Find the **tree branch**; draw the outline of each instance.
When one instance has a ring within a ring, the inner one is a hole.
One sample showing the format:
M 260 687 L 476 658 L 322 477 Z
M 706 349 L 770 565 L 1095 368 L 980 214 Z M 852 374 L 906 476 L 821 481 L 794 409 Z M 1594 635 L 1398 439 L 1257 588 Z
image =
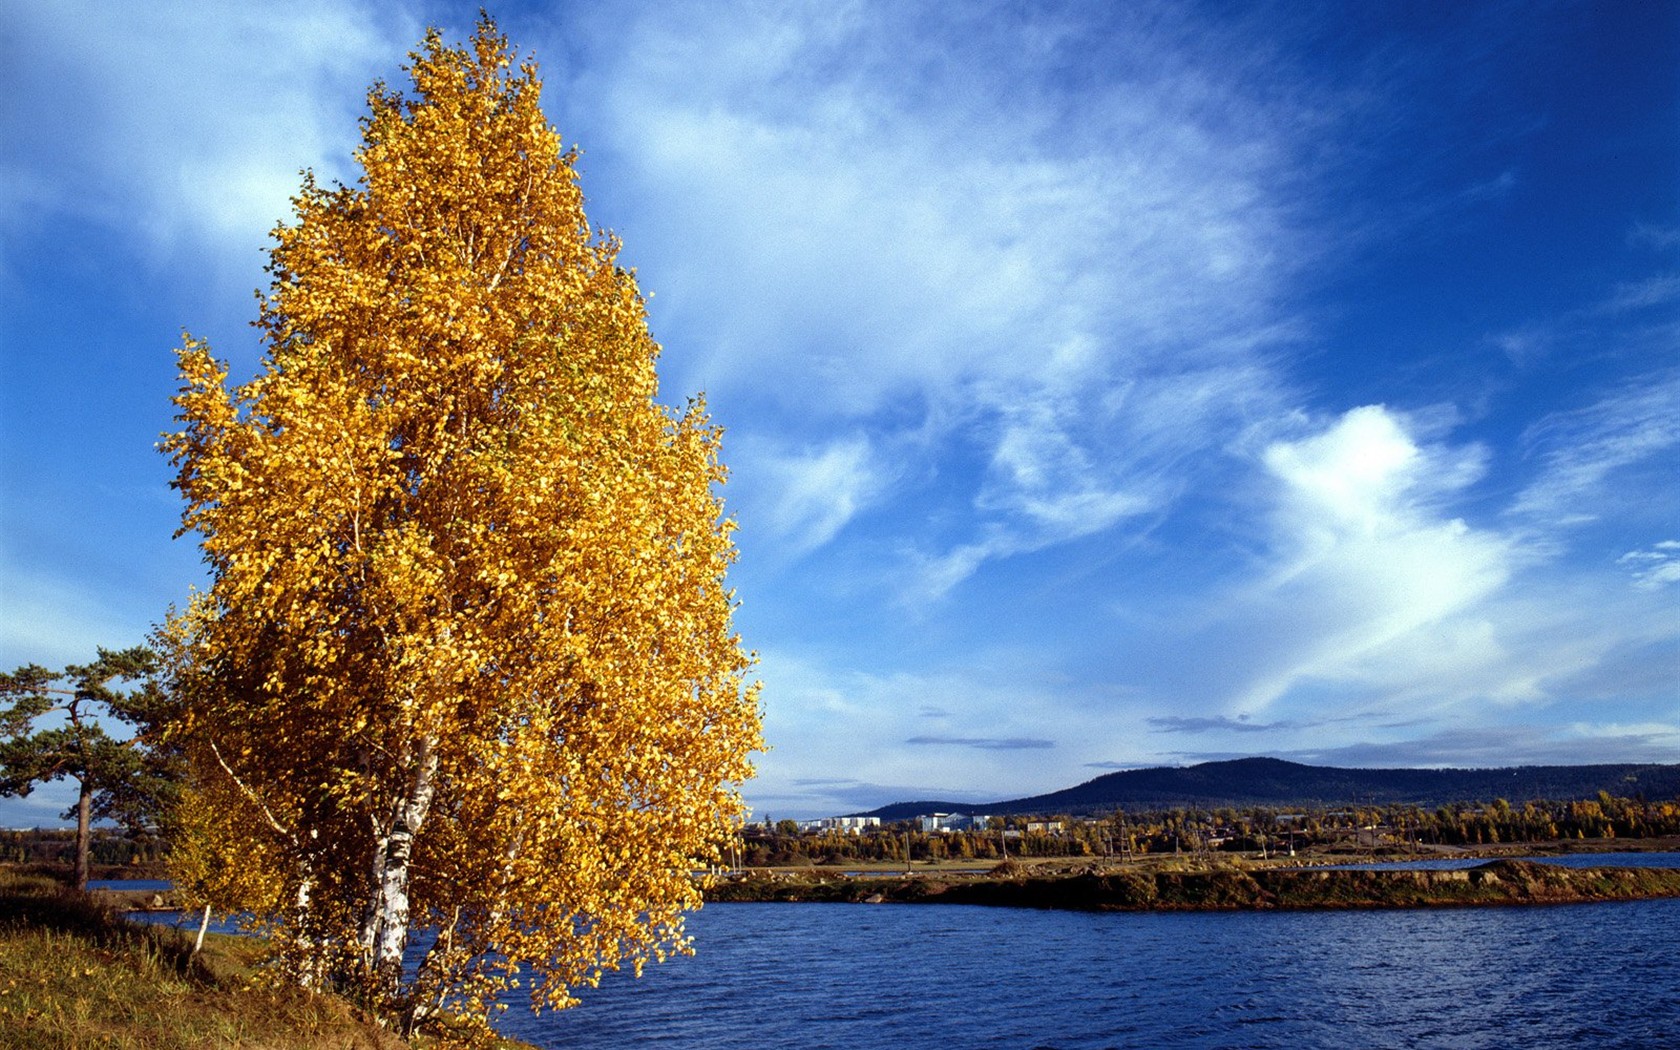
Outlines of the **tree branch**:
M 263 800 L 235 774 L 223 757 L 214 740 L 209 740 L 209 746 L 218 763 L 242 793 L 260 809 L 269 825 L 278 833 L 287 838 L 295 847 L 298 843 L 296 835 L 277 820 Z

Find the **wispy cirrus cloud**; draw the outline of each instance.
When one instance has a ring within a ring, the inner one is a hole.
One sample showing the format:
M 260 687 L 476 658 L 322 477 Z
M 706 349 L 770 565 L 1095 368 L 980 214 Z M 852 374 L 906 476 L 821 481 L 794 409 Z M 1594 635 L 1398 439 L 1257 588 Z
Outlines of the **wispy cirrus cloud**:
M 625 45 L 573 81 L 572 90 L 607 114 L 585 160 L 610 174 L 613 198 L 635 207 L 637 227 L 623 231 L 652 287 L 656 322 L 682 326 L 701 349 L 676 382 L 707 388 L 718 406 L 754 404 L 796 434 L 867 424 L 901 456 L 903 485 L 922 482 L 972 523 L 964 530 L 929 530 L 910 518 L 896 524 L 916 575 L 906 593 L 938 597 L 987 562 L 1099 532 L 1166 506 L 1182 487 L 1181 459 L 1217 447 L 1257 412 L 1271 412 L 1278 385 L 1264 350 L 1286 331 L 1273 307 L 1281 280 L 1313 250 L 1293 215 L 1301 199 L 1292 149 L 1306 119 L 1289 89 L 1247 92 L 1254 69 L 1230 64 L 1221 78 L 1183 53 L 1218 46 L 1172 6 L 1104 17 L 1099 28 L 1129 57 L 1118 64 L 1083 52 L 1095 24 L 1072 12 L 1023 17 L 999 11 L 941 26 L 942 58 L 902 47 L 920 17 L 908 8 L 862 3 L 822 9 L 710 9 L 627 20 Z M 785 528 L 801 497 L 764 513 L 794 549 L 812 549 L 836 535 L 825 527 Z M 1072 63 L 1094 79 L 1092 95 L 1074 112 L 1053 85 Z
M 1674 584 L 1680 584 L 1680 540 L 1663 540 L 1646 549 L 1628 552 L 1618 559 L 1618 563 L 1626 567 L 1632 575 L 1636 587 L 1647 590 L 1655 590 Z
M 18 7 L 8 12 L 7 81 L 52 83 L 51 89 L 6 94 L 54 111 L 4 119 L 11 136 L 0 171 L 7 227 L 65 214 L 143 237 L 142 249 L 167 254 L 185 242 L 251 261 L 273 224 L 288 215 L 300 168 L 315 167 L 326 180 L 345 176 L 365 89 L 418 40 L 420 23 L 377 7 L 310 0 L 284 6 L 239 5 L 207 17 L 200 4 L 162 0 L 142 6 L 78 2 Z M 256 270 L 237 265 L 242 277 Z
M 748 491 L 747 513 L 791 554 L 796 556 L 825 545 L 885 487 L 891 472 L 879 462 L 868 437 L 855 435 L 785 452 L 751 440 L 734 448 L 736 470 L 751 475 L 754 480 Z
M 1605 312 L 1616 313 L 1636 311 L 1667 304 L 1680 298 L 1680 273 L 1665 273 L 1647 277 L 1621 285 L 1601 307 Z
M 1680 371 L 1671 369 L 1639 377 L 1610 391 L 1587 407 L 1552 413 L 1528 427 L 1522 438 L 1528 457 L 1539 464 L 1537 475 L 1521 492 L 1508 511 L 1511 516 L 1545 535 L 1561 528 L 1589 524 L 1610 513 L 1639 518 L 1670 513 L 1680 501 L 1667 477 L 1661 456 L 1680 446 Z M 1651 485 L 1627 484 L 1628 476 L 1645 470 L 1651 473 Z
M 1512 754 L 1523 754 L 1525 764 L 1573 765 L 1603 763 L 1672 762 L 1680 749 L 1680 724 L 1660 723 L 1633 726 L 1616 724 L 1600 725 L 1576 723 L 1564 726 L 1509 724 L 1482 727 L 1460 726 L 1416 739 L 1375 743 L 1350 743 L 1318 749 L 1298 749 L 1276 756 L 1302 761 L 1346 767 L 1398 766 L 1417 767 L 1496 768 L 1510 765 Z
M 1630 230 L 1627 238 L 1630 244 L 1643 246 L 1661 251 L 1680 249 L 1680 226 L 1670 226 L 1647 222 L 1639 222 L 1634 224 Z

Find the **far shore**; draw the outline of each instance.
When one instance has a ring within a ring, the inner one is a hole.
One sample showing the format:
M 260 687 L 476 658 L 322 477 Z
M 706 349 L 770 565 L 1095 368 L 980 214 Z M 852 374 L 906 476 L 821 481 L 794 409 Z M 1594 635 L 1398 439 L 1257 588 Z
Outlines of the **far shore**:
M 977 882 L 1058 882 L 1081 877 L 1107 877 L 1129 873 L 1154 878 L 1224 872 L 1249 874 L 1297 872 L 1345 865 L 1447 859 L 1492 861 L 1576 854 L 1607 855 L 1631 853 L 1680 852 L 1680 836 L 1648 839 L 1589 839 L 1460 847 L 1430 846 L 1405 851 L 1340 848 L 1305 850 L 1295 855 L 1215 852 L 1143 854 L 1109 857 L 1048 857 L 1012 858 L 1005 862 L 973 858 L 915 862 L 907 868 L 902 862 L 870 862 L 747 868 L 714 874 L 707 900 L 864 899 L 882 891 L 884 900 L 956 900 L 975 891 L 928 893 L 893 888 L 909 883 L 937 883 L 959 886 Z M 175 911 L 182 905 L 171 889 L 94 889 L 95 895 L 117 909 L 128 911 Z M 165 879 L 167 873 L 158 865 L 97 866 L 92 874 L 96 881 Z M 1680 895 L 1663 891 L 1653 883 L 1648 889 L 1656 896 Z M 1256 893 L 1254 906 L 1264 906 L 1265 893 Z M 799 889 L 830 884 L 836 888 L 814 891 Z M 1178 906 L 1195 906 L 1169 893 Z M 1358 907 L 1362 904 L 1351 902 L 1339 906 Z
M 1079 857 L 1062 856 L 917 860 L 908 866 L 902 861 L 848 861 L 743 868 L 743 872 L 805 873 L 857 872 L 874 875 L 941 872 L 983 872 L 1005 862 L 1037 871 L 1053 872 L 1087 867 L 1094 864 L 1152 867 L 1190 863 L 1223 864 L 1235 863 L 1265 867 L 1290 867 L 1397 862 L 1431 859 L 1492 859 L 1581 854 L 1647 853 L 1680 852 L 1680 835 L 1639 839 L 1593 838 L 1467 846 L 1421 844 L 1412 848 L 1396 848 L 1387 844 L 1377 849 L 1339 845 L 1281 852 L 1186 851 L 1181 853 L 1135 853 Z
M 1575 854 L 1612 856 L 1619 853 L 1680 852 L 1680 839 L 1588 840 L 1400 852 L 1318 851 L 1305 855 L 1165 854 L 1132 858 L 1038 858 L 989 864 L 972 860 L 890 865 L 847 865 L 745 870 L 715 877 L 705 893 L 710 902 L 957 903 L 1081 910 L 1219 910 L 1334 909 L 1576 903 L 1680 897 L 1680 869 L 1601 866 L 1570 868 L 1524 859 Z M 1347 866 L 1456 858 L 1483 863 L 1448 870 L 1349 870 Z

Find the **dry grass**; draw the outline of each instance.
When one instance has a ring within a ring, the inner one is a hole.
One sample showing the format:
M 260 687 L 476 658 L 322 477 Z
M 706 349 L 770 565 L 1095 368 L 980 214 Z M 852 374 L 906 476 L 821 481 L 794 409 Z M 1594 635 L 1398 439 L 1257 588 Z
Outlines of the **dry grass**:
M 198 1050 L 202 1048 L 247 1048 L 251 1050 L 406 1050 L 409 1044 L 367 1023 L 340 999 L 268 986 L 259 971 L 264 945 L 251 939 L 211 935 L 199 956 L 190 955 L 191 939 L 176 930 L 133 924 L 45 875 L 0 870 L 0 1050 Z

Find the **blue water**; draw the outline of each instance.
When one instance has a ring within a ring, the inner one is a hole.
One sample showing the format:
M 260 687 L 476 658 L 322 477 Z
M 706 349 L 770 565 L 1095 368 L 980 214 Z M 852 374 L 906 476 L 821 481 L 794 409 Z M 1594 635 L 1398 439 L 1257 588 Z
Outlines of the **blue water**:
M 597 1050 L 650 1046 L 702 1050 L 824 1050 L 1192 1048 L 1649 1048 L 1680 1044 L 1680 899 L 1583 905 L 1358 911 L 1177 913 L 1084 913 L 942 905 L 712 904 L 689 919 L 699 954 L 648 968 L 642 980 L 612 973 L 573 1010 L 534 1016 L 513 998 L 497 1027 L 540 1047 Z M 1552 858 L 1562 863 L 1677 866 L 1680 855 L 1626 855 Z
M 632 1047 L 873 1050 L 1000 1048 L 1035 1050 L 1140 1047 L 1253 1048 L 1438 1047 L 1461 1048 L 1644 1048 L 1675 1045 L 1680 1036 L 1680 899 L 1591 905 L 1345 912 L 1075 913 L 943 905 L 743 904 L 708 906 L 689 920 L 699 954 L 650 968 L 640 981 L 613 974 L 572 1010 L 534 1016 L 513 1004 L 497 1026 L 541 1047 L 610 1050 Z
M 172 884 L 169 880 L 147 879 L 106 879 L 104 880 L 90 880 L 88 884 L 89 889 L 165 891 L 172 889 Z

